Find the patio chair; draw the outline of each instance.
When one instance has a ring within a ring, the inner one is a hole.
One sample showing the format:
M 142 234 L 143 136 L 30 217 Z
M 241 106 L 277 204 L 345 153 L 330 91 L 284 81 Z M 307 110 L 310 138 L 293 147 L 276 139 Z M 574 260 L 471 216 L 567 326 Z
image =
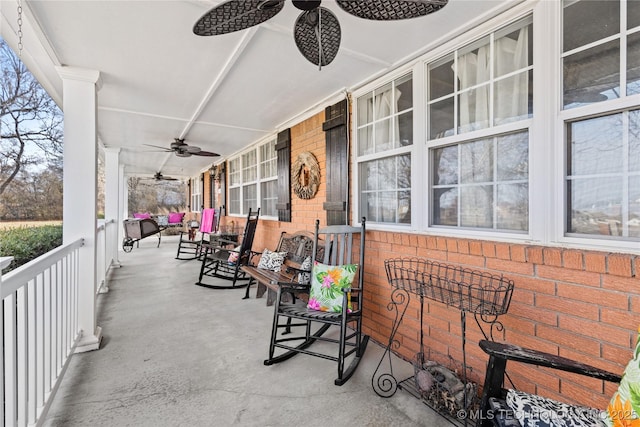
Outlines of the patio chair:
M 182 230 L 180 233 L 176 259 L 185 260 L 193 260 L 199 258 L 201 254 L 201 244 L 206 241 L 205 236 L 217 232 L 223 207 L 216 209 L 203 209 L 202 214 L 202 221 L 191 220 L 187 222 L 187 231 Z M 200 234 L 199 238 L 195 235 L 194 230 L 198 230 Z
M 366 349 L 369 337 L 362 333 L 365 233 L 365 217 L 361 227 L 342 225 L 330 226 L 320 229 L 316 228 L 313 253 L 318 254 L 318 242 L 322 240 L 325 248 L 322 262 L 314 261 L 311 274 L 294 283 L 288 282 L 279 283 L 274 309 L 274 316 L 270 341 L 269 356 L 263 363 L 267 366 L 284 361 L 300 353 L 331 360 L 337 363 L 338 375 L 333 384 L 342 386 L 354 373 Z M 315 341 L 329 342 L 337 345 L 337 349 L 312 350 L 308 349 Z M 284 298 L 285 294 L 294 295 L 293 302 L 286 302 Z M 333 326 L 337 335 L 324 334 Z M 352 260 L 359 260 L 357 264 L 352 264 Z
M 508 361 L 550 368 L 615 383 L 621 383 L 622 376 L 556 355 L 505 343 L 482 340 L 479 344 L 482 350 L 490 356 L 488 361 L 480 408 L 480 415 L 477 420 L 477 427 L 505 427 L 525 425 L 550 425 L 542 422 L 551 420 L 554 426 L 571 425 L 588 425 L 601 426 L 605 414 L 599 410 L 565 403 L 516 390 L 504 388 L 505 370 Z M 634 353 L 635 356 L 629 364 L 627 370 L 638 372 L 640 353 L 638 347 Z M 623 404 L 630 397 L 623 394 L 631 386 L 622 384 L 617 393 Z M 624 375 L 626 381 L 635 383 L 631 387 L 638 387 L 640 380 L 637 374 Z M 609 405 L 613 416 L 622 416 L 623 410 L 616 414 L 617 407 Z M 616 399 L 614 394 L 613 404 Z
M 221 289 L 241 287 L 247 286 L 249 277 L 239 268 L 249 263 L 253 255 L 252 248 L 255 232 L 257 227 L 260 209 L 256 211 L 249 210 L 241 242 L 238 246 L 234 247 L 237 241 L 232 238 L 225 238 L 221 237 L 216 240 L 209 243 L 202 243 L 201 248 L 202 252 L 201 256 L 202 262 L 198 280 L 196 284 L 202 286 Z M 215 283 L 207 283 L 203 282 L 205 276 L 229 280 L 233 283 L 230 285 L 223 285 Z M 237 285 L 240 280 L 247 282 Z M 229 235 L 227 237 L 234 237 Z

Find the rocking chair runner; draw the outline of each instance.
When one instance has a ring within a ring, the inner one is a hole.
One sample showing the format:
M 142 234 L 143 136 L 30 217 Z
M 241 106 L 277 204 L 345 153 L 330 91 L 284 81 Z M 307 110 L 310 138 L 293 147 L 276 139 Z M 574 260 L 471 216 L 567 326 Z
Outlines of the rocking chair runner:
M 275 305 L 269 353 L 269 358 L 264 361 L 264 365 L 270 365 L 284 361 L 299 353 L 310 355 L 338 362 L 338 376 L 333 383 L 343 385 L 354 373 L 366 349 L 369 337 L 362 333 L 365 232 L 365 217 L 361 227 L 343 226 L 329 226 L 318 230 L 318 220 L 316 224 L 313 253 L 318 253 L 318 242 L 322 240 L 325 248 L 322 263 L 334 267 L 352 264 L 352 259 L 359 259 L 357 278 L 348 289 L 343 287 L 342 304 L 335 312 L 312 309 L 300 297 L 304 298 L 310 294 L 313 278 L 305 283 L 278 283 L 278 290 Z M 338 345 L 337 355 L 306 349 L 316 341 L 332 342 Z M 339 331 L 338 339 L 323 335 L 331 326 L 336 326 Z M 311 275 L 321 276 L 319 264 L 315 263 Z M 289 303 L 282 298 L 285 293 L 294 295 L 293 302 Z M 349 367 L 344 367 L 350 358 Z M 359 247 L 352 244 L 359 241 Z M 359 238 L 353 235 L 359 234 Z
M 216 209 L 203 209 L 202 214 L 202 220 L 199 224 L 197 221 L 188 221 L 187 225 L 191 229 L 188 231 L 180 231 L 180 235 L 176 259 L 185 260 L 191 260 L 199 258 L 201 254 L 202 243 L 208 242 L 205 238 L 206 235 L 217 233 L 219 229 L 219 224 L 224 206 Z M 199 227 L 200 237 L 198 240 L 191 232 Z
M 233 247 L 236 243 L 235 241 L 222 238 L 206 243 L 201 243 L 201 252 L 202 262 L 199 277 L 196 284 L 202 286 L 221 289 L 241 287 L 247 286 L 249 277 L 239 268 L 248 264 L 253 256 L 252 247 L 259 216 L 260 208 L 256 211 L 249 210 L 241 243 L 237 249 Z M 224 279 L 233 281 L 231 285 L 223 285 L 213 284 L 202 282 L 205 276 Z M 247 281 L 247 283 L 236 285 L 239 280 Z

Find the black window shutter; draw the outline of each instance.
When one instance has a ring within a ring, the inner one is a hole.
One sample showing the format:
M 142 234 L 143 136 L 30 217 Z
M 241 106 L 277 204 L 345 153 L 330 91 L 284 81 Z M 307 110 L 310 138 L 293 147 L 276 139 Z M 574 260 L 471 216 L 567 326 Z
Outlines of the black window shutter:
M 347 223 L 348 173 L 348 147 L 347 130 L 348 116 L 347 99 L 325 109 L 325 121 L 322 126 L 325 132 L 326 150 L 326 201 L 323 206 L 327 216 L 327 225 L 339 225 Z
M 276 147 L 277 159 L 278 181 L 277 185 L 278 197 L 276 208 L 278 211 L 278 221 L 291 222 L 291 143 L 290 128 L 278 133 Z

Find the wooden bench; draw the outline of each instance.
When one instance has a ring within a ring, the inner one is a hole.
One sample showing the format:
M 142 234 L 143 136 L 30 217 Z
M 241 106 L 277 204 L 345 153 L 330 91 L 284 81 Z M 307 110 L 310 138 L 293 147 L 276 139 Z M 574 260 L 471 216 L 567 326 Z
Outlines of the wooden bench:
M 312 254 L 313 250 L 313 233 L 301 231 L 293 233 L 282 232 L 277 246 L 274 252 L 285 252 L 287 253 L 283 264 L 279 272 L 260 268 L 255 265 L 248 265 L 241 267 L 242 271 L 246 273 L 250 278 L 250 282 L 245 295 L 245 299 L 249 297 L 249 289 L 254 280 L 257 284 L 256 298 L 261 298 L 267 291 L 267 306 L 273 305 L 277 294 L 279 282 L 297 283 L 299 274 L 305 271 L 310 272 L 310 270 L 305 270 L 301 269 L 302 264 L 306 258 Z

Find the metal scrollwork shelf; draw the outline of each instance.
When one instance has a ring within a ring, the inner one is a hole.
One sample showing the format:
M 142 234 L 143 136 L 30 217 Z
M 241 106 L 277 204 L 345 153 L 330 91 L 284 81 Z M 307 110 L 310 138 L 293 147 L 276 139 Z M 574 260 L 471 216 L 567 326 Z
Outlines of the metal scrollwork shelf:
M 399 258 L 386 260 L 384 264 L 389 284 L 393 288 L 387 310 L 393 313 L 393 323 L 388 343 L 381 359 L 372 377 L 372 385 L 375 392 L 382 397 L 392 397 L 398 388 L 404 389 L 420 399 L 421 395 L 416 386 L 416 382 L 413 376 L 401 381 L 394 376 L 391 360 L 391 350 L 400 348 L 400 343 L 395 337 L 409 305 L 412 295 L 418 296 L 420 303 L 420 351 L 416 356 L 415 364 L 424 364 L 424 305 L 425 299 L 442 303 L 459 310 L 461 318 L 462 362 L 462 383 L 467 385 L 466 376 L 467 369 L 465 352 L 466 338 L 466 312 L 471 313 L 485 339 L 493 340 L 494 332 L 504 332 L 504 325 L 497 319 L 508 311 L 514 286 L 513 281 L 501 276 L 436 262 L 420 258 Z M 465 387 L 464 402 L 468 402 Z M 450 422 L 457 423 L 449 417 Z

